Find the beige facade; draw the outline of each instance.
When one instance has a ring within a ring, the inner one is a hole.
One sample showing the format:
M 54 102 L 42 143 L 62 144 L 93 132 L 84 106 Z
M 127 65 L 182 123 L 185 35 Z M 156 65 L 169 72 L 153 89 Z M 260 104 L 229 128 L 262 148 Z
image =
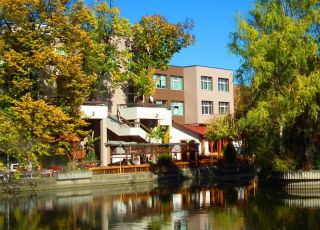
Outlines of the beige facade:
M 184 67 L 185 93 L 185 109 L 186 113 L 185 120 L 185 124 L 204 124 L 214 115 L 222 115 L 227 109 L 230 114 L 234 114 L 234 105 L 233 82 L 233 72 L 230 70 L 199 66 Z M 210 112 L 210 105 L 213 105 Z M 206 107 L 204 112 L 202 107 Z M 220 81 L 220 87 L 218 86 Z
M 169 109 L 170 107 L 170 101 L 179 101 L 183 103 L 183 110 L 184 112 L 182 116 L 173 116 L 174 121 L 185 124 L 205 124 L 213 116 L 218 116 L 227 113 L 234 114 L 233 74 L 231 70 L 200 66 L 189 66 L 185 67 L 169 66 L 168 70 L 164 71 L 156 71 L 156 74 L 160 74 L 166 77 L 166 87 L 161 89 L 157 89 L 154 96 L 155 100 L 165 100 L 169 102 Z M 183 90 L 178 91 L 170 89 L 170 77 L 173 75 L 177 75 L 182 77 L 183 81 Z

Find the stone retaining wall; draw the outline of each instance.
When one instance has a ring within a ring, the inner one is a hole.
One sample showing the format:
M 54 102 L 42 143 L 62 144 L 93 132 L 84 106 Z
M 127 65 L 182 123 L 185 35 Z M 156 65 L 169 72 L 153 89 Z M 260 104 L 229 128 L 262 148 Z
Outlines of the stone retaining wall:
M 272 186 L 281 187 L 287 190 L 291 190 L 312 189 L 320 189 L 320 170 L 316 170 L 306 171 L 298 170 L 300 171 L 295 171 L 279 173 L 272 173 L 271 176 L 270 180 L 265 183 L 267 183 Z
M 273 179 L 284 180 L 319 180 L 320 182 L 320 170 L 316 170 L 306 171 L 298 170 L 300 171 L 296 171 L 281 173 L 273 173 L 272 176 Z
M 34 191 L 60 189 L 69 189 L 81 187 L 94 187 L 101 186 L 120 185 L 149 182 L 172 181 L 180 181 L 186 178 L 190 179 L 205 178 L 209 178 L 210 180 L 225 181 L 232 181 L 242 179 L 249 180 L 254 178 L 254 173 L 238 173 L 224 174 L 220 175 L 216 167 L 204 167 L 200 168 L 189 168 L 180 170 L 176 173 L 160 174 L 155 174 L 151 172 L 138 172 L 132 173 L 110 174 L 93 175 L 91 171 L 75 171 L 58 173 L 52 178 L 27 179 L 36 183 L 35 187 L 24 186 L 19 189 L 22 191 Z

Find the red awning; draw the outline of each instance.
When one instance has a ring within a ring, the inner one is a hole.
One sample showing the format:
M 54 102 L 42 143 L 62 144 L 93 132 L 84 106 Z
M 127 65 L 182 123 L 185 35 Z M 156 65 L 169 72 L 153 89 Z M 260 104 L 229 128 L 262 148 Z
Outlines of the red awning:
M 181 124 L 175 121 L 172 121 L 173 125 L 192 132 L 202 136 L 205 137 L 206 135 L 206 126 L 202 125 L 186 124 Z
M 184 126 L 188 129 L 203 136 L 206 136 L 206 126 L 199 125 L 195 125 L 186 124 L 182 125 Z

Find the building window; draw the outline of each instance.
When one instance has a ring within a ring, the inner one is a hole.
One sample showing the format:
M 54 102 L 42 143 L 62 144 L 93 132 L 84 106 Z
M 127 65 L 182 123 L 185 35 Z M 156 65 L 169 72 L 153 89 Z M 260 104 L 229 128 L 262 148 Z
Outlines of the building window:
M 179 116 L 183 116 L 184 114 L 184 104 L 183 102 L 175 101 L 171 101 L 171 111 L 172 115 Z
M 154 103 L 158 105 L 166 105 L 167 103 L 167 101 L 165 100 L 155 100 L 155 102 Z
M 212 77 L 202 76 L 201 77 L 201 89 L 204 90 L 212 90 Z
M 229 79 L 223 78 L 218 78 L 218 91 L 225 92 L 229 92 Z
M 136 90 L 134 86 L 130 84 L 127 89 L 127 103 L 130 104 L 134 104 L 136 96 L 137 96 Z
M 212 115 L 213 113 L 213 102 L 211 101 L 202 101 L 202 114 L 205 115 Z
M 162 75 L 156 74 L 153 77 L 153 78 L 156 82 L 156 88 L 161 89 L 167 88 L 166 87 L 166 75 Z
M 229 102 L 219 102 L 219 113 L 220 115 L 229 114 Z
M 170 85 L 171 83 L 171 89 L 174 90 L 183 90 L 183 78 L 181 77 L 175 76 L 171 76 L 170 81 L 171 79 Z

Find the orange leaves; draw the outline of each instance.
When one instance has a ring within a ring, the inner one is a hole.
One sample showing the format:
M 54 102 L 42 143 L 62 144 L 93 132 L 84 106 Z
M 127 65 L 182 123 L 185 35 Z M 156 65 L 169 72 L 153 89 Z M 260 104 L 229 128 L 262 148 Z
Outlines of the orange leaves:
M 64 133 L 68 134 L 72 132 L 74 127 L 69 123 L 70 119 L 61 109 L 51 105 L 48 105 L 45 101 L 41 100 L 33 100 L 29 93 L 21 98 L 21 101 L 14 101 L 14 105 L 11 109 L 12 113 L 16 120 L 21 126 L 25 131 L 25 133 L 36 138 L 40 138 L 48 142 L 55 141 L 57 137 Z

